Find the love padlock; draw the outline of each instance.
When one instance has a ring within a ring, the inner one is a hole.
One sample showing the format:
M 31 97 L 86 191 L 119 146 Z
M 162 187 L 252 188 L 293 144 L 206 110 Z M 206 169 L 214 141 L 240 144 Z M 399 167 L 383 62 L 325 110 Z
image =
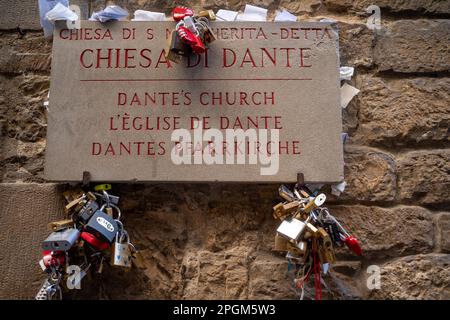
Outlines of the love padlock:
M 362 254 L 362 249 L 358 241 L 354 236 L 350 235 L 348 236 L 346 236 L 343 241 L 351 251 L 355 253 L 356 255 L 361 256 Z
M 100 251 L 108 249 L 110 246 L 110 244 L 108 242 L 102 241 L 97 238 L 92 234 L 88 232 L 85 231 L 81 233 L 80 237 L 90 245 L 96 250 Z
M 196 35 L 187 28 L 183 26 L 181 26 L 177 28 L 177 32 L 183 42 L 190 46 L 193 52 L 196 53 L 201 53 L 205 52 L 205 48 L 203 43 L 202 42 L 200 37 Z
M 43 270 L 47 269 L 47 268 L 60 266 L 64 265 L 65 261 L 65 252 L 63 251 L 54 251 L 46 250 L 42 252 L 42 259 L 40 263 Z
M 173 19 L 177 22 L 184 19 L 184 18 L 189 16 L 190 17 L 194 16 L 194 12 L 192 9 L 182 6 L 178 6 L 173 9 L 172 14 Z

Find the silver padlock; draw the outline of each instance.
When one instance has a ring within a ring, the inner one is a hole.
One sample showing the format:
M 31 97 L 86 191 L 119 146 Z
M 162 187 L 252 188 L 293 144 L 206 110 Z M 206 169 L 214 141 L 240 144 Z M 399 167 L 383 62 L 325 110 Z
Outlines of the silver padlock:
M 288 240 L 292 240 L 297 241 L 298 239 L 305 229 L 306 224 L 303 222 L 299 220 L 294 218 L 289 218 L 291 219 L 285 219 L 280 225 L 277 230 L 278 234 L 288 239 Z
M 53 232 L 43 241 L 42 246 L 42 250 L 57 251 L 68 251 L 76 242 L 80 235 L 80 231 L 75 228 L 69 228 L 59 231 Z
M 183 19 L 184 23 L 184 26 L 189 29 L 192 33 L 197 34 L 199 33 L 197 27 L 193 18 L 193 17 L 188 16 Z
M 130 243 L 128 234 L 125 230 L 117 233 L 115 242 L 113 246 L 113 252 L 112 261 L 114 265 L 119 266 L 130 268 L 131 266 L 132 253 L 131 250 L 132 244 Z

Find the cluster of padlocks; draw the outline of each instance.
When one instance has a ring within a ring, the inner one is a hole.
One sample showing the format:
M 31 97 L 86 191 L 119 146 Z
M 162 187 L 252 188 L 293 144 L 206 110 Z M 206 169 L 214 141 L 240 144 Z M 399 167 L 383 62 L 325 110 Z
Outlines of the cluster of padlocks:
M 314 279 L 315 299 L 321 299 L 322 295 L 321 286 L 323 282 L 320 275 L 328 272 L 329 265 L 336 261 L 334 248 L 346 245 L 350 250 L 358 256 L 362 256 L 362 249 L 357 239 L 346 231 L 345 229 L 324 205 L 326 198 L 325 194 L 315 194 L 305 185 L 296 185 L 293 191 L 284 185 L 279 187 L 279 195 L 286 201 L 273 207 L 273 217 L 282 221 L 277 229 L 274 250 L 285 253 L 290 265 L 295 266 L 295 278 L 294 283 L 297 288 L 302 290 L 301 298 L 303 298 L 304 289 L 310 279 Z
M 172 15 L 173 19 L 177 22 L 175 30 L 173 30 L 169 39 L 169 47 L 166 51 L 166 58 L 176 63 L 180 61 L 182 56 L 188 56 L 192 53 L 201 54 L 205 52 L 206 46 L 215 40 L 216 38 L 209 25 L 211 20 L 215 20 L 216 18 L 213 10 L 208 10 L 200 11 L 197 15 L 192 9 L 181 6 L 173 8 Z
M 36 300 L 62 299 L 63 289 L 80 289 L 81 280 L 90 272 L 102 273 L 104 264 L 109 261 L 109 265 L 131 268 L 133 258 L 137 256 L 137 251 L 131 243 L 130 238 L 121 221 L 121 212 L 118 206 L 119 198 L 106 192 L 112 188 L 109 184 L 96 185 L 94 191 L 85 192 L 80 188 L 64 192 L 64 196 L 67 203 L 64 209 L 67 219 L 50 223 L 49 228 L 52 232 L 42 243 L 42 258 L 39 263 L 43 271 L 47 273 L 47 278 L 36 296 Z

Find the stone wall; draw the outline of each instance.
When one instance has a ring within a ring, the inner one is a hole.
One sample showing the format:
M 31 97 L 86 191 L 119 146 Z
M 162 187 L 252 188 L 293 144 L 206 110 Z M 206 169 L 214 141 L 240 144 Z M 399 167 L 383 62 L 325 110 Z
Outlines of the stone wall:
M 328 280 L 334 294 L 327 298 L 450 299 L 450 135 L 450 2 L 437 0 L 301 0 L 254 1 L 222 0 L 180 1 L 124 0 L 115 2 L 131 10 L 139 8 L 169 13 L 174 3 L 214 9 L 220 8 L 240 10 L 246 2 L 269 8 L 272 16 L 276 8 L 284 7 L 304 20 L 317 20 L 325 17 L 338 20 L 340 31 L 341 65 L 354 66 L 357 73 L 350 82 L 362 91 L 344 111 L 344 130 L 350 134 L 345 149 L 345 176 L 348 186 L 341 198 L 331 198 L 330 209 L 353 230 L 362 243 L 365 255 L 360 259 L 342 250 Z M 124 184 L 115 186 L 115 192 L 121 196 L 126 225 L 145 258 L 146 268 L 126 272 L 108 269 L 101 277 L 87 281 L 85 290 L 73 293 L 73 298 L 218 299 L 294 299 L 299 296 L 291 289 L 286 260 L 270 251 L 277 222 L 271 218 L 271 207 L 278 202 L 277 185 L 207 184 Z M 61 214 L 61 192 L 66 186 L 46 183 L 43 174 L 46 128 L 46 113 L 43 104 L 48 92 L 50 77 L 51 42 L 45 40 L 39 26 L 36 0 L 2 1 L 0 6 L 0 212 L 0 298 L 32 298 L 42 279 L 38 264 L 40 242 L 46 235 L 45 224 Z M 383 28 L 378 34 L 367 28 L 365 9 L 370 4 L 380 5 Z M 374 264 L 381 266 L 381 289 L 370 291 L 366 287 L 367 267 Z M 104 1 L 92 1 L 92 8 L 99 8 Z

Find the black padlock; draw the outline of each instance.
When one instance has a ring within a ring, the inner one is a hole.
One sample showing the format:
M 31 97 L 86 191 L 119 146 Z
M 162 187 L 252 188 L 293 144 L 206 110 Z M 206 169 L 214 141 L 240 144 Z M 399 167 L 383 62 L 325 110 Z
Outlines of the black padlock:
M 107 242 L 111 244 L 114 240 L 118 231 L 118 225 L 116 221 L 110 216 L 103 211 L 97 210 L 91 218 L 86 226 L 86 231 L 90 233 L 100 240 Z
M 79 212 L 78 215 L 78 220 L 83 224 L 87 224 L 96 211 L 99 209 L 99 205 L 96 201 L 92 200 L 91 200 L 87 202 Z
M 334 244 L 340 246 L 342 245 L 342 241 L 340 236 L 339 229 L 336 223 L 327 223 L 323 225 L 329 235 L 333 243 Z
M 192 50 L 191 50 L 190 46 L 186 45 L 181 39 L 176 30 L 172 31 L 170 47 L 169 48 L 170 51 L 178 55 L 185 56 L 190 56 Z

